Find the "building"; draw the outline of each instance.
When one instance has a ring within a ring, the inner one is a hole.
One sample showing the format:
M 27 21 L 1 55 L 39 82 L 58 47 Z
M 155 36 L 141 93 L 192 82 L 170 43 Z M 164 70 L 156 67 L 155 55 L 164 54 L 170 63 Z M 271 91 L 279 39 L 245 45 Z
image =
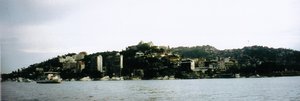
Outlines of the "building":
M 106 69 L 106 71 L 104 71 L 106 75 L 111 76 L 121 76 L 121 72 L 123 67 L 123 55 L 122 55 L 118 53 L 115 55 L 106 57 L 104 60 L 105 61 L 105 65 L 104 65 Z
M 222 71 L 226 71 L 228 69 L 230 69 L 228 68 L 233 66 L 238 62 L 236 60 L 229 57 L 226 58 L 220 59 L 220 61 L 218 61 L 218 69 Z
M 76 62 L 74 58 L 72 57 L 74 56 L 64 56 L 66 57 L 61 57 L 59 58 L 59 62 L 62 63 L 62 64 L 63 67 L 61 68 L 66 69 L 72 69 L 76 68 Z
M 77 64 L 77 69 L 81 71 L 84 69 L 85 69 L 85 63 L 82 61 L 78 61 Z
M 97 67 L 97 70 L 101 72 L 103 72 L 103 57 L 100 55 L 99 54 L 96 58 L 97 64 L 96 63 Z
M 180 69 L 183 71 L 191 71 L 195 69 L 195 64 L 194 60 L 190 59 L 185 59 L 181 61 L 180 64 Z
M 138 52 L 136 52 L 135 57 L 135 58 L 144 56 L 144 53 L 140 51 Z
M 80 60 L 84 59 L 84 57 L 88 54 L 85 52 L 80 52 L 79 54 L 75 55 L 73 55 L 73 57 L 76 61 L 80 61 Z
M 120 67 L 122 70 L 123 66 L 123 55 L 120 55 Z
M 77 72 L 82 71 L 85 67 L 85 63 L 83 61 L 84 57 L 88 54 L 85 52 L 79 52 L 81 53 L 70 56 L 63 56 L 59 57 L 59 62 L 62 63 L 62 68 L 65 69 L 72 69 L 72 71 Z

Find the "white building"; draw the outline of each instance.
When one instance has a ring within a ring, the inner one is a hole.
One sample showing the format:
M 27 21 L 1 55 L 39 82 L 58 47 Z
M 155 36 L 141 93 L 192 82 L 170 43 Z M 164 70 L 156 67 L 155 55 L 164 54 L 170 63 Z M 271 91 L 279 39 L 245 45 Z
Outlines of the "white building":
M 120 55 L 120 67 L 122 70 L 123 66 L 123 55 Z
M 98 57 L 97 55 L 97 70 L 101 72 L 103 72 L 103 58 L 100 54 Z

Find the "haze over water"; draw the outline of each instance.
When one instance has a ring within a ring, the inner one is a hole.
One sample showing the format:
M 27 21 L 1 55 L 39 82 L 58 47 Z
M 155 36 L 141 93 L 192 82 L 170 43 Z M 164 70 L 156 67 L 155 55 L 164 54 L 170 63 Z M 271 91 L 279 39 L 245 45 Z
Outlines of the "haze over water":
M 184 101 L 182 100 L 191 101 L 255 101 L 298 101 L 300 98 L 300 76 L 296 77 L 285 77 L 263 78 L 250 78 L 228 79 L 203 79 L 181 80 L 152 80 L 130 81 L 94 81 L 80 82 L 76 81 L 72 82 L 64 82 L 60 84 L 38 84 L 34 82 L 30 83 L 6 82 L 2 82 L 1 95 L 3 101 L 54 101 L 81 101 L 85 100 L 90 101 Z

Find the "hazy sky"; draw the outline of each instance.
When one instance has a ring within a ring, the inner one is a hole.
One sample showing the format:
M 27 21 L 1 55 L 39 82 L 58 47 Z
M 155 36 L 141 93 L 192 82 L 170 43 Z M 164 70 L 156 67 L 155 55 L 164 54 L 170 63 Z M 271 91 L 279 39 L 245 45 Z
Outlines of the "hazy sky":
M 279 47 L 300 50 L 300 0 L 0 0 L 0 22 L 1 44 L 1 72 L 8 73 L 19 68 L 28 66 L 31 64 L 40 62 L 53 57 L 71 52 L 77 53 L 83 51 L 90 53 L 115 50 L 119 51 L 126 48 L 126 46 L 137 44 L 140 40 L 147 41 L 151 41 L 157 45 L 168 45 L 172 47 L 181 46 L 210 45 L 214 46 L 219 49 L 224 49 L 241 48 L 245 46 L 258 45 L 273 47 L 277 48 Z

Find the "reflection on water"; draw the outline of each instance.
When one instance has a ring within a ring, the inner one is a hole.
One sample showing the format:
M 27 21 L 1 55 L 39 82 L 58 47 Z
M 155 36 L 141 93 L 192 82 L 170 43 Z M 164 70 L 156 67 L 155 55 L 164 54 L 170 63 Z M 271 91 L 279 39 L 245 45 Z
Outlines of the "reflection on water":
M 216 101 L 232 100 L 239 101 L 241 100 L 252 101 L 279 100 L 279 101 L 290 100 L 294 100 L 296 101 L 300 99 L 300 77 L 280 77 L 278 78 L 253 78 L 231 79 L 208 79 L 186 80 L 153 80 L 131 81 L 94 81 L 80 82 L 76 81 L 70 82 L 64 82 L 60 84 L 36 84 L 35 82 L 29 83 L 6 82 L 2 82 L 1 93 L 2 101 L 63 101 L 133 101 L 180 101 L 184 100 L 193 101 L 208 101 L 206 100 Z

